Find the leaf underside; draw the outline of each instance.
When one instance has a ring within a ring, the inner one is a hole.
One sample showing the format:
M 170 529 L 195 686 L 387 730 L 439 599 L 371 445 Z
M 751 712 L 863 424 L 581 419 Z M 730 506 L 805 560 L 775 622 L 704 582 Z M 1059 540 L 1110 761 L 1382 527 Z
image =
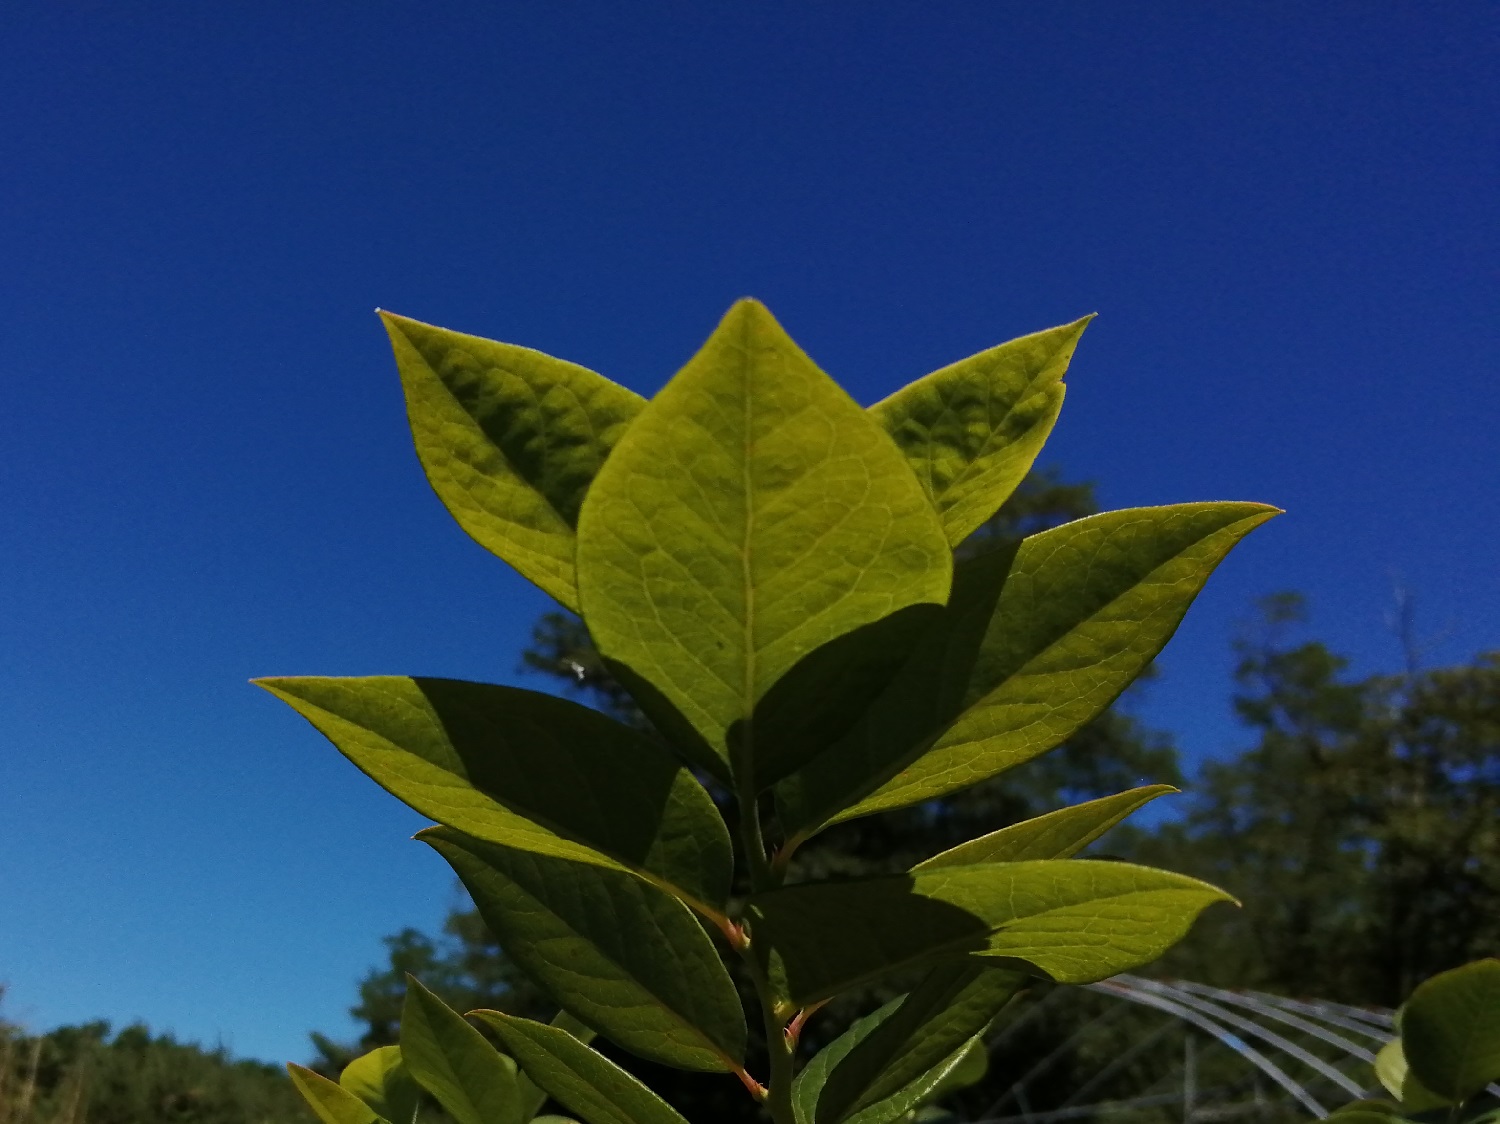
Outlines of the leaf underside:
M 1056 421 L 1065 394 L 1061 380 L 1090 316 L 1070 324 L 1029 335 L 996 346 L 919 379 L 869 409 L 872 418 L 885 428 L 908 459 L 941 518 L 949 543 L 956 546 L 993 515 L 1020 483 L 1030 469 Z
M 355 1095 L 336 1083 L 311 1070 L 290 1062 L 287 1067 L 292 1082 L 307 1104 L 324 1124 L 391 1124 Z
M 434 491 L 466 532 L 568 608 L 579 609 L 574 572 L 575 525 L 585 491 L 628 424 L 646 403 L 640 396 L 587 369 L 526 348 L 454 332 L 388 313 L 381 313 L 398 365 L 417 453 Z
M 258 684 L 293 707 L 367 775 L 415 810 L 477 838 L 554 856 L 629 870 L 697 904 L 719 909 L 727 897 L 732 869 L 731 842 L 711 798 L 686 767 L 651 739 L 580 704 L 536 692 L 454 680 L 398 677 L 332 678 L 259 679 Z
M 400 1047 L 402 1059 L 415 1081 L 438 1101 L 456 1124 L 523 1124 L 532 1113 L 523 1113 L 515 1061 L 497 1052 L 483 1035 L 409 974 L 400 1028 Z
M 429 828 L 417 835 L 447 859 L 468 890 L 478 911 L 510 957 L 573 1015 L 630 1051 L 665 1064 L 698 1071 L 728 1071 L 743 1063 L 747 1027 L 738 996 L 711 939 L 682 903 L 642 881 L 621 872 L 479 842 L 446 828 Z
M 850 733 L 777 786 L 777 806 L 787 833 L 800 841 L 832 824 L 937 798 L 1023 763 L 1058 745 L 1111 704 L 1165 645 L 1214 568 L 1242 537 L 1278 512 L 1262 504 L 1200 503 L 1109 512 L 1031 536 L 1012 551 L 999 551 L 962 562 L 955 574 L 952 597 L 936 623 L 915 647 L 909 660 Z
M 1048 858 L 1057 859 L 1071 857 L 1144 805 L 1160 796 L 1180 791 L 1169 785 L 1149 785 L 1061 809 L 1011 825 L 954 847 L 916 865 L 914 871 L 932 870 L 942 867 Z
M 1185 876 L 1119 862 L 1070 859 L 979 864 L 843 882 L 802 884 L 751 896 L 748 913 L 756 943 L 763 946 L 768 970 L 797 1005 L 810 1005 L 892 972 L 943 956 L 971 954 L 1013 967 L 1026 967 L 1061 983 L 1088 983 L 1149 963 L 1183 937 L 1198 914 L 1211 902 L 1230 899 L 1223 891 Z
M 687 1124 L 683 1117 L 631 1075 L 562 1030 L 495 1011 L 481 1010 L 472 1013 L 496 1034 L 534 1082 L 587 1124 Z

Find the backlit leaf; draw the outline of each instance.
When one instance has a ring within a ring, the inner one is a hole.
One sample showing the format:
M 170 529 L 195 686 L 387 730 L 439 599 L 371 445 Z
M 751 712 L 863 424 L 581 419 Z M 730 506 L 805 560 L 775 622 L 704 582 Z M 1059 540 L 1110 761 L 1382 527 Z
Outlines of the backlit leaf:
M 289 1062 L 287 1066 L 293 1084 L 312 1110 L 324 1124 L 390 1124 L 361 1099 L 338 1084 L 309 1069 Z
M 1026 476 L 1055 423 L 1065 394 L 1062 379 L 1082 331 L 1093 317 L 1086 317 L 1071 324 L 1028 335 L 984 351 L 919 379 L 870 409 L 871 416 L 885 428 L 907 456 L 942 519 L 949 543 L 956 545 L 992 516 Z
M 550 855 L 630 870 L 701 906 L 720 910 L 727 896 L 732 869 L 731 843 L 713 801 L 687 768 L 648 737 L 579 704 L 537 692 L 445 679 L 395 677 L 303 678 L 258 679 L 258 684 L 296 709 L 368 776 L 419 812 L 477 838 Z
M 586 1124 L 687 1124 L 683 1117 L 630 1074 L 560 1029 L 494 1011 L 483 1010 L 472 1013 L 494 1031 L 531 1079 Z
M 743 1010 L 731 980 L 708 934 L 678 900 L 622 872 L 480 842 L 447 828 L 430 828 L 417 835 L 445 857 L 468 889 L 481 916 L 511 959 L 551 993 L 555 1001 L 591 1027 L 639 1055 L 684 1069 L 728 1072 L 743 1062 L 746 1032 Z
M 1071 859 L 968 865 L 886 877 L 798 885 L 751 896 L 749 908 L 753 947 L 760 949 L 768 970 L 798 1006 L 808 1005 L 897 970 L 941 956 L 966 953 L 1026 964 L 1059 983 L 1089 983 L 1151 962 L 1184 936 L 1198 914 L 1211 902 L 1230 899 L 1222 890 L 1184 876 L 1125 863 Z
M 1410 1069 L 1405 1056 L 1401 1039 L 1393 1039 L 1378 1051 L 1374 1065 L 1375 1074 L 1383 1086 L 1401 1102 L 1402 1109 L 1413 1114 L 1426 1112 L 1451 1105 L 1452 1100 L 1428 1089 Z
M 638 395 L 589 370 L 530 349 L 458 333 L 387 313 L 381 314 L 395 352 L 418 456 L 436 493 L 465 531 L 571 610 L 578 608 L 574 570 L 575 528 L 584 493 L 610 451 L 645 402 Z
M 1106 831 L 1155 798 L 1180 791 L 1171 785 L 1150 785 L 1072 806 L 1017 823 L 954 847 L 916 865 L 912 870 L 926 870 L 977 863 L 1070 857 L 1103 835 Z
M 636 418 L 588 491 L 578 521 L 578 583 L 584 618 L 604 658 L 628 666 L 682 714 L 742 785 L 758 787 L 790 763 L 760 766 L 751 717 L 774 683 L 821 645 L 913 605 L 947 601 L 952 562 L 941 524 L 905 458 L 873 421 L 789 339 L 762 305 L 744 300 L 733 307 L 704 346 Z
M 394 1124 L 410 1124 L 420 1102 L 420 1090 L 404 1063 L 399 1046 L 386 1046 L 377 1048 L 351 1061 L 340 1074 L 339 1085 L 369 1106 L 375 1113 Z
M 400 1050 L 403 1061 L 414 1079 L 440 1103 L 457 1124 L 523 1124 L 530 1114 L 523 1117 L 517 1081 L 515 1061 L 497 1052 L 481 1033 L 408 974 L 400 1031 Z
M 969 560 L 960 567 L 949 607 L 852 733 L 777 786 L 778 807 L 796 843 L 833 823 L 933 799 L 996 775 L 1055 747 L 1113 702 L 1164 646 L 1213 569 L 1239 540 L 1278 511 L 1251 503 L 1201 503 L 1111 512 L 1070 523 L 1026 539 L 1014 552 L 1000 551 Z

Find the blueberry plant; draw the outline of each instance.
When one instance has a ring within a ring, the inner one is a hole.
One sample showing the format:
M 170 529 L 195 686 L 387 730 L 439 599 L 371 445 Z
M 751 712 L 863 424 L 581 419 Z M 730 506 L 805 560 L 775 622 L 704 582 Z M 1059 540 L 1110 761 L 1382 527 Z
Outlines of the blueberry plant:
M 1106 512 L 986 553 L 953 552 L 1006 501 L 1033 463 L 1063 403 L 1063 376 L 1087 319 L 999 345 L 920 379 L 864 410 L 799 349 L 760 303 L 736 303 L 696 355 L 649 401 L 594 372 L 531 350 L 386 315 L 418 454 L 434 490 L 466 532 L 583 619 L 608 669 L 652 720 L 649 734 L 563 698 L 503 686 L 429 678 L 267 678 L 259 684 L 301 713 L 366 775 L 437 824 L 417 836 L 451 864 L 510 958 L 554 998 L 562 1012 L 551 1026 L 491 1010 L 459 1015 L 413 981 L 397 1045 L 357 1059 L 337 1084 L 294 1067 L 299 1087 L 326 1124 L 407 1123 L 423 1090 L 461 1124 L 522 1124 L 549 1100 L 588 1124 L 682 1124 L 679 1112 L 588 1043 L 594 1034 L 654 1063 L 736 1077 L 776 1124 L 878 1124 L 907 1117 L 955 1079 L 1001 1008 L 1032 978 L 1083 984 L 1149 963 L 1177 941 L 1222 890 L 1169 871 L 1071 856 L 1169 787 L 1149 785 L 1007 826 L 889 875 L 826 882 L 798 878 L 798 849 L 839 822 L 934 801 L 1053 749 L 1109 705 L 1158 653 L 1217 563 L 1276 509 L 1255 503 L 1210 502 Z M 832 998 L 876 981 L 910 985 L 809 1059 L 798 1048 L 805 1021 Z M 747 1012 L 727 964 L 750 982 L 769 1061 L 751 1073 Z

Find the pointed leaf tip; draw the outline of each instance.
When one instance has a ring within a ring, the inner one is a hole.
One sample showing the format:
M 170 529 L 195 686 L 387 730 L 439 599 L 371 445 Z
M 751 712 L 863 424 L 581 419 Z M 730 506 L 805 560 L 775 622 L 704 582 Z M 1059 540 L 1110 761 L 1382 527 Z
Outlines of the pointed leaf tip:
M 1058 417 L 1064 397 L 1063 378 L 1089 317 L 994 346 L 936 371 L 900 389 L 870 409 L 870 415 L 883 426 L 908 459 L 943 522 L 949 542 L 956 546 L 994 514 L 1020 483 L 1033 464 Z
M 578 518 L 577 574 L 584 618 L 605 659 L 630 669 L 677 710 L 743 786 L 754 786 L 760 778 L 753 715 L 772 687 L 804 657 L 836 639 L 914 605 L 947 600 L 952 558 L 938 520 L 904 458 L 860 407 L 805 354 L 758 302 L 738 301 L 700 349 L 636 418 L 590 488 Z
M 532 349 L 459 333 L 381 310 L 402 384 L 416 450 L 433 489 L 465 532 L 571 610 L 578 607 L 573 565 L 575 523 L 582 496 L 605 458 L 645 400 L 594 371 Z

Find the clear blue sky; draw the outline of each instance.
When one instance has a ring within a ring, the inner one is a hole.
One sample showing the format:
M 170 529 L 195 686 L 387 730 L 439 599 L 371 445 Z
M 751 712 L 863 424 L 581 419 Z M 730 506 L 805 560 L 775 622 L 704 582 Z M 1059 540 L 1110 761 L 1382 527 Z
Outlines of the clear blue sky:
M 1290 512 L 1254 536 L 1218 574 L 1169 652 L 1145 713 L 1197 760 L 1243 740 L 1227 714 L 1229 636 L 1260 594 L 1291 587 L 1311 595 L 1316 631 L 1370 672 L 1398 662 L 1384 623 L 1394 573 L 1416 592 L 1433 662 L 1500 645 L 1497 339 L 1497 16 L 1492 2 L 803 4 L 226 4 L 16 0 L 0 34 L 0 662 L 0 971 L 7 1013 L 38 1028 L 95 1017 L 148 1023 L 265 1059 L 305 1058 L 309 1028 L 346 1035 L 354 984 L 395 928 L 436 925 L 454 894 L 441 860 L 407 838 L 420 824 L 247 678 L 263 674 L 411 672 L 514 682 L 517 653 L 544 599 L 462 535 L 430 493 L 413 458 L 376 306 L 567 356 L 650 393 L 687 357 L 734 297 L 760 296 L 815 358 L 866 402 L 939 365 L 1006 338 L 1098 311 L 1069 377 L 1073 389 L 1047 460 L 1098 484 L 1108 507 L 1220 498 L 1271 501 Z

